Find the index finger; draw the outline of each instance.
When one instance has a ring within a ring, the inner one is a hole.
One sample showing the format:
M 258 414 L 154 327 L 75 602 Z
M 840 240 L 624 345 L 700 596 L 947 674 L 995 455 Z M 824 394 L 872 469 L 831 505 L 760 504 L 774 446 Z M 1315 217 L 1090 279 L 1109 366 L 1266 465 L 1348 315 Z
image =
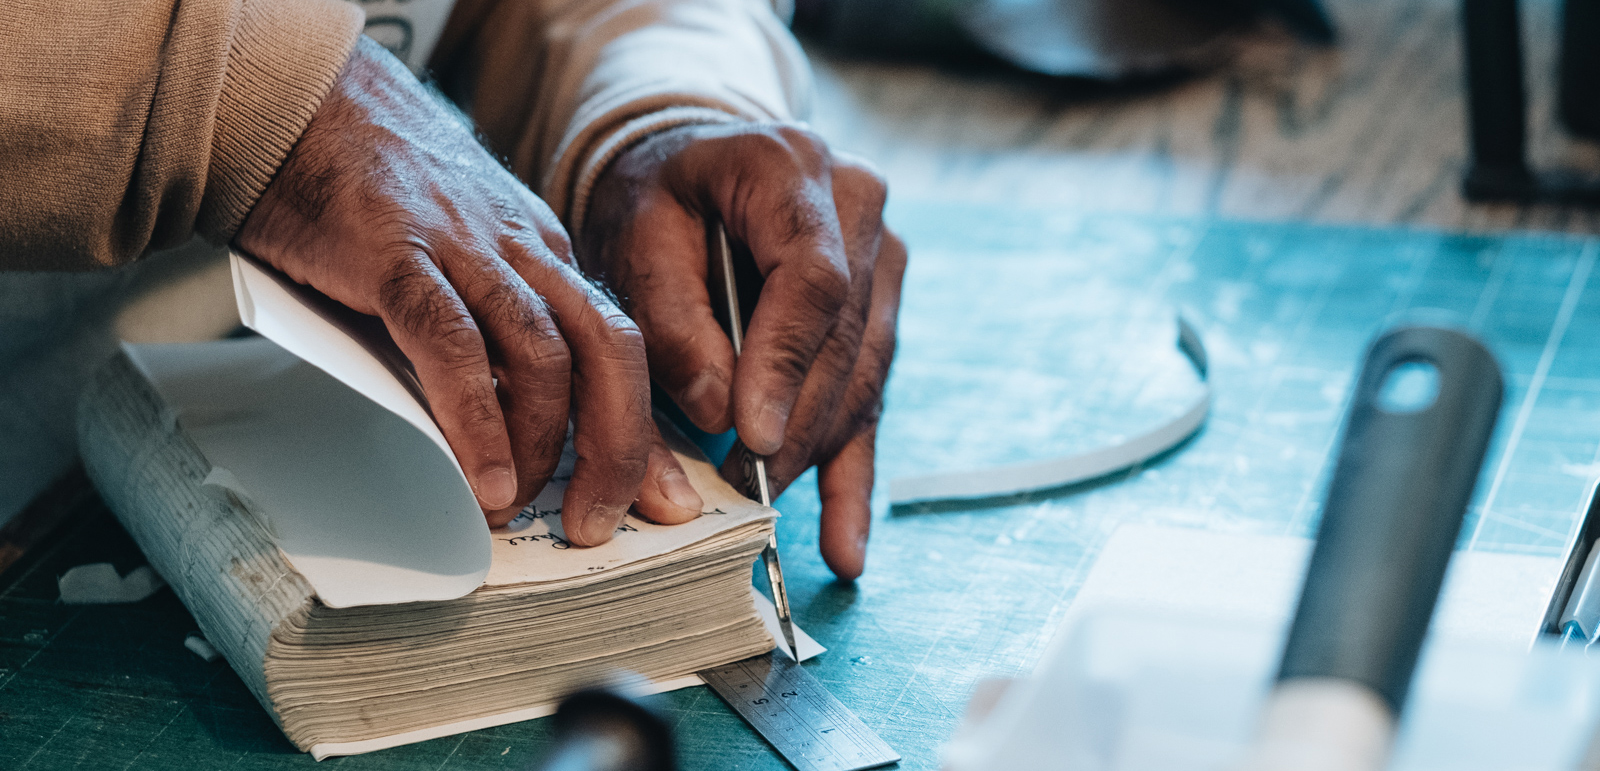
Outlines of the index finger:
M 421 251 L 394 262 L 384 279 L 375 308 L 400 349 L 413 364 L 435 418 L 485 512 L 510 507 L 517 494 L 516 472 L 509 438 L 494 385 L 485 341 L 475 320 L 437 265 Z
M 830 186 L 825 181 L 785 179 L 770 186 L 777 189 L 758 198 L 743 210 L 743 219 L 727 223 L 731 231 L 748 246 L 766 280 L 746 331 L 744 349 L 736 366 L 733 387 L 734 424 L 749 447 L 758 454 L 770 455 L 782 445 L 789 418 L 807 375 L 847 301 L 852 280 Z
M 571 353 L 571 377 L 576 465 L 563 500 L 562 525 L 569 540 L 580 546 L 594 546 L 608 541 L 637 496 L 645 476 L 654 429 L 651 416 L 648 373 L 643 344 L 637 327 L 614 303 L 567 264 L 533 258 L 543 250 L 543 244 L 525 244 L 510 261 L 514 269 L 543 296 Z

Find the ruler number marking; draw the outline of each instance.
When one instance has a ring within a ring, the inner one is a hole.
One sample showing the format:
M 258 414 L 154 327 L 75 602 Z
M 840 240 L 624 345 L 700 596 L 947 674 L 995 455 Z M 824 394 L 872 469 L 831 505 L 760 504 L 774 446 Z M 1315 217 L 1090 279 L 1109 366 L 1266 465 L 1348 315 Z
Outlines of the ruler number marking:
M 900 757 L 806 671 L 775 652 L 701 673 L 709 685 L 795 767 L 804 771 L 855 771 L 897 762 Z M 751 686 L 759 686 L 760 695 L 751 693 Z

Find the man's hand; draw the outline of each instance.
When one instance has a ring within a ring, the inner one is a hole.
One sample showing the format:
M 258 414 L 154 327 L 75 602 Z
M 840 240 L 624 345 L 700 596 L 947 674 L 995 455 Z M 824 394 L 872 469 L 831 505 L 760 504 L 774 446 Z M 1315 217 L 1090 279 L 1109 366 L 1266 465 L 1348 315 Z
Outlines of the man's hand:
M 664 449 L 654 447 L 645 350 L 637 327 L 577 270 L 565 232 L 548 207 L 490 156 L 456 117 L 435 101 L 394 58 L 365 37 L 234 241 L 239 247 L 359 312 L 378 316 L 413 364 L 437 420 L 492 525 L 506 524 L 547 483 L 557 466 L 572 415 L 578 461 L 565 496 L 563 526 L 570 540 L 583 546 L 607 542 Z M 640 501 L 642 513 L 668 522 L 698 515 L 700 501 L 691 488 L 675 507 L 657 489 Z
M 895 325 L 906 258 L 905 246 L 882 226 L 886 184 L 866 164 L 834 154 L 814 134 L 785 124 L 684 126 L 660 132 L 620 155 L 595 183 L 579 244 L 584 269 L 613 287 L 645 337 L 650 374 L 700 428 L 715 434 L 736 426 L 743 445 L 764 456 L 776 494 L 812 465 L 818 466 L 822 506 L 821 551 L 837 576 L 851 580 L 862 573 L 869 527 L 875 436 L 883 389 L 895 345 Z M 748 246 L 765 281 L 736 366 L 731 344 L 714 319 L 707 287 L 707 221 L 722 220 L 732 241 Z M 722 469 L 731 480 L 742 474 L 738 446 Z

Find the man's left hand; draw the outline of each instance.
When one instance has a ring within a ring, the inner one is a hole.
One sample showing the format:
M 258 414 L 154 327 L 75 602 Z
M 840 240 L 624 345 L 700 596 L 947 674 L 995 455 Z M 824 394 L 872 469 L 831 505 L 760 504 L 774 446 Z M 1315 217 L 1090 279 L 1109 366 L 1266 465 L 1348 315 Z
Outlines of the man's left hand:
M 895 346 L 895 326 L 906 259 L 905 246 L 882 225 L 885 181 L 863 162 L 834 153 L 813 133 L 788 124 L 689 125 L 659 132 L 621 154 L 596 181 L 578 241 L 580 264 L 615 291 L 643 334 L 651 375 L 700 429 L 717 434 L 736 426 L 743 445 L 765 457 L 774 496 L 812 465 L 818 466 L 822 513 L 820 549 L 832 572 L 847 581 L 862 574 L 869 528 L 875 437 L 883 390 Z M 765 282 L 736 365 L 731 344 L 715 320 L 708 291 L 707 223 L 719 220 L 725 225 L 730 240 L 748 247 Z M 741 476 L 739 447 L 722 466 L 725 478 Z

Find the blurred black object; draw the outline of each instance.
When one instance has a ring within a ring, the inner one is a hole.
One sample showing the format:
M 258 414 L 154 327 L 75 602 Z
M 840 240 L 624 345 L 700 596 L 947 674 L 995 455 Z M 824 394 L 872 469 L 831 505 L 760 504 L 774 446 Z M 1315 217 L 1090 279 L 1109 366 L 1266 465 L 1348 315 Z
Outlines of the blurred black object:
M 1538 172 L 1529 167 L 1526 156 L 1526 102 L 1518 0 L 1463 0 L 1464 52 L 1467 79 L 1471 160 L 1463 184 L 1463 194 L 1471 201 L 1547 202 L 1600 205 L 1600 180 L 1581 178 L 1569 172 Z M 1566 0 L 1558 68 L 1560 118 L 1574 134 L 1600 139 L 1600 0 Z
M 1022 69 L 1050 76 L 1109 79 L 1155 75 L 1210 63 L 1228 34 L 1244 30 L 1269 15 L 1308 42 L 1331 43 L 1336 35 L 1331 22 L 1316 0 L 797 0 L 795 31 L 842 51 L 856 54 L 961 59 L 990 56 Z
M 652 711 L 636 702 L 607 690 L 594 689 L 579 692 L 565 699 L 554 716 L 556 744 L 549 754 L 535 768 L 539 771 L 675 771 L 675 752 L 670 727 Z
M 1561 48 L 1559 70 L 1559 98 L 1562 121 L 1573 134 L 1592 139 L 1600 139 L 1600 0 L 1566 0 L 1563 8 Z

